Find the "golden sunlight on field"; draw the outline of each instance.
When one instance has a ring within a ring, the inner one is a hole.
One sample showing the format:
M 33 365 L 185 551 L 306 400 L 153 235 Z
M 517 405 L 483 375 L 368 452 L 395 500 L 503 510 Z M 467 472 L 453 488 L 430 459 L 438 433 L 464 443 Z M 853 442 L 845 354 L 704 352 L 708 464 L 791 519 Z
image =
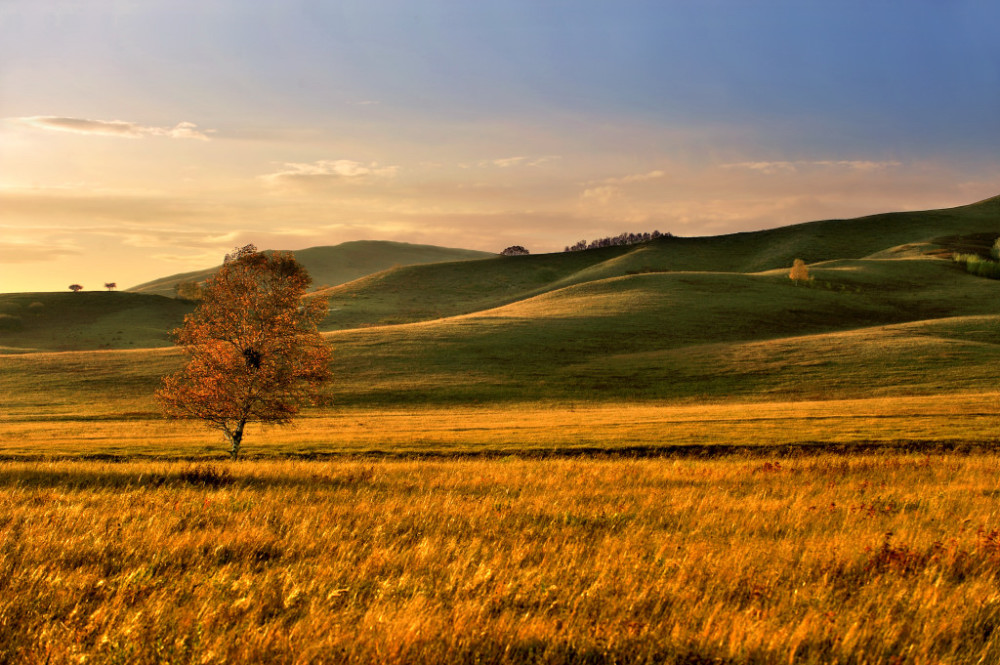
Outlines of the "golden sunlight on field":
M 696 405 L 608 404 L 521 404 L 451 407 L 340 408 L 321 412 L 309 411 L 292 426 L 262 428 L 258 425 L 248 428 L 245 451 L 251 457 L 372 453 L 404 454 L 520 454 L 594 451 L 648 453 L 707 451 L 752 451 L 769 446 L 796 448 L 858 447 L 867 445 L 900 446 L 917 451 L 930 448 L 992 445 L 992 433 L 1000 426 L 999 393 L 983 393 L 845 400 L 788 402 L 756 402 Z M 141 412 L 123 417 L 96 411 L 92 413 L 39 413 L 39 408 L 16 407 L 0 421 L 4 426 L 4 455 L 10 458 L 132 456 L 207 458 L 225 454 L 223 436 L 196 423 L 166 421 Z
M 188 463 L 7 462 L 0 465 L 0 585 L 0 662 L 219 663 L 645 662 L 650 663 L 845 662 L 891 663 L 996 662 L 1000 657 L 1000 592 L 999 459 L 994 455 L 889 455 L 770 458 L 729 457 L 719 460 L 539 460 L 272 462 L 196 465 Z

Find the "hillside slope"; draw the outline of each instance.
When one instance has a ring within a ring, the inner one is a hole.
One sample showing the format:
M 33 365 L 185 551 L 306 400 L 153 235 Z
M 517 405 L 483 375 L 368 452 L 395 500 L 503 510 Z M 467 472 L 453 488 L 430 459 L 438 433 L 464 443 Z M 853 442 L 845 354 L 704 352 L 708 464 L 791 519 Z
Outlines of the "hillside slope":
M 1000 233 L 1000 198 L 948 210 L 880 215 L 852 220 L 815 222 L 766 231 L 701 238 L 665 238 L 640 245 L 555 254 L 489 258 L 393 268 L 318 292 L 330 298 L 330 313 L 323 325 L 325 331 L 346 331 L 393 324 L 440 321 L 445 331 L 464 316 L 479 315 L 481 321 L 508 321 L 503 333 L 512 341 L 497 343 L 498 357 L 515 358 L 518 342 L 535 336 L 539 341 L 521 350 L 569 360 L 560 353 L 615 353 L 611 342 L 622 344 L 626 334 L 656 341 L 651 345 L 628 342 L 635 353 L 717 341 L 750 341 L 950 317 L 993 314 L 997 282 L 972 277 L 939 255 L 955 247 L 985 250 Z M 194 305 L 152 294 L 95 292 L 75 294 L 7 294 L 0 298 L 0 353 L 169 346 L 169 332 Z M 368 269 L 386 257 L 387 243 L 349 243 L 300 253 L 303 262 L 321 262 L 350 249 L 354 258 L 346 268 Z M 786 276 L 791 257 L 806 257 L 815 278 L 814 288 L 793 288 Z M 414 257 L 440 257 L 439 249 L 388 243 Z M 380 329 L 387 338 L 420 334 L 417 328 L 405 327 L 396 332 Z M 448 343 L 465 353 L 472 350 L 459 340 Z
M 0 325 L 0 348 L 0 353 L 23 353 L 35 351 L 57 351 L 162 347 L 172 344 L 170 332 L 181 324 L 185 315 L 193 309 L 193 303 L 155 295 L 120 292 L 94 292 L 73 293 L 44 293 L 0 294 Z
M 330 397 L 335 405 L 348 406 L 544 401 L 645 400 L 680 402 L 734 399 L 823 399 L 994 390 L 1000 343 L 1000 282 L 973 277 L 942 260 L 865 259 L 817 264 L 813 286 L 796 286 L 781 272 L 751 274 L 690 272 L 638 274 L 575 285 L 503 307 L 432 321 L 327 333 L 335 350 Z M 172 349 L 0 355 L 0 391 L 15 410 L 63 412 L 77 400 L 85 401 L 89 410 L 155 412 L 152 395 L 163 375 L 181 364 L 181 355 Z
M 987 380 L 991 372 L 979 364 L 1000 358 L 1000 334 L 994 325 L 1000 317 L 1000 282 L 973 277 L 942 260 L 861 260 L 818 263 L 813 286 L 795 286 L 782 271 L 756 274 L 681 272 L 630 275 L 576 285 L 502 307 L 436 321 L 333 332 L 329 336 L 337 351 L 338 375 L 349 377 L 350 388 L 336 397 L 346 401 L 467 400 L 620 397 L 667 399 L 722 397 L 729 391 L 754 395 L 751 390 L 789 394 L 802 389 L 819 398 L 825 389 L 842 396 L 857 396 L 879 384 L 902 390 L 969 379 Z M 975 320 L 974 327 L 943 326 L 951 331 L 942 341 L 940 321 Z M 794 380 L 782 373 L 785 366 L 813 369 L 794 373 Z M 898 335 L 899 326 L 910 326 L 905 336 Z
M 796 257 L 811 263 L 840 259 L 861 259 L 869 256 L 930 258 L 950 255 L 953 249 L 985 252 L 1000 233 L 1000 196 L 976 204 L 943 210 L 883 214 L 848 220 L 824 220 L 763 231 L 694 238 L 667 237 L 638 245 L 573 252 L 485 259 L 477 262 L 400 267 L 319 292 L 329 297 L 331 312 L 323 326 L 330 331 L 364 326 L 424 321 L 501 306 L 564 287 L 601 279 L 647 272 L 694 271 L 749 273 L 789 268 Z M 982 246 L 968 245 L 972 236 Z
M 496 255 L 485 252 L 387 241 L 353 241 L 334 246 L 315 247 L 293 252 L 297 260 L 306 268 L 313 280 L 313 289 L 337 285 L 397 266 L 481 259 Z M 216 273 L 219 265 L 208 269 L 172 275 L 132 287 L 126 291 L 168 296 L 174 296 L 174 286 L 181 281 L 204 281 Z

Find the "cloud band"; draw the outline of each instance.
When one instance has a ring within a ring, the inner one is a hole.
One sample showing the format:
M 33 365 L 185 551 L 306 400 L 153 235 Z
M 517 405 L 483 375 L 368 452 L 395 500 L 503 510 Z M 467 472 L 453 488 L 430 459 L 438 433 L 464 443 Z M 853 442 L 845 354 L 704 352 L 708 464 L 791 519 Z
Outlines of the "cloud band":
M 109 121 L 53 116 L 32 116 L 12 119 L 18 123 L 42 130 L 66 132 L 78 134 L 108 136 L 127 138 L 141 138 L 152 136 L 184 139 L 209 140 L 208 135 L 197 128 L 196 124 L 189 122 L 181 122 L 173 127 L 161 127 L 145 126 L 135 123 L 116 120 Z

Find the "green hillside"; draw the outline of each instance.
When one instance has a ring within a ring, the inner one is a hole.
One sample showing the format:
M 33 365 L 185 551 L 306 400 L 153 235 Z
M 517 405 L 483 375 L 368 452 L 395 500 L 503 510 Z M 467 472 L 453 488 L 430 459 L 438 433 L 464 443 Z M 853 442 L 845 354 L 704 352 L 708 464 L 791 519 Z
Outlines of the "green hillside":
M 485 252 L 387 241 L 355 241 L 333 246 L 315 247 L 293 252 L 297 259 L 308 271 L 313 280 L 313 288 L 321 288 L 338 285 L 374 273 L 399 266 L 480 259 L 496 255 Z M 181 281 L 205 281 L 219 269 L 215 266 L 207 269 L 173 275 L 132 287 L 127 291 L 168 296 L 174 296 L 174 286 Z
M 172 344 L 169 333 L 182 323 L 184 315 L 193 309 L 192 303 L 156 295 L 121 292 L 83 292 L 76 293 L 44 293 L 0 294 L 0 354 L 39 351 L 56 351 L 90 349 L 114 349 L 159 347 Z
M 944 260 L 861 260 L 816 264 L 813 286 L 795 286 L 782 271 L 749 275 L 729 273 L 652 273 L 613 278 L 573 286 L 500 308 L 437 321 L 332 333 L 342 376 L 349 377 L 350 387 L 337 397 L 343 400 L 467 400 L 618 397 L 650 399 L 723 398 L 730 394 L 823 395 L 859 396 L 880 385 L 899 390 L 931 390 L 933 386 L 992 385 L 990 359 L 1000 359 L 1000 333 L 994 326 L 1000 315 L 1000 282 L 971 277 Z M 974 321 L 972 328 L 954 325 L 955 321 Z M 901 337 L 898 325 L 909 325 Z M 884 363 L 892 369 L 878 375 Z
M 684 272 L 639 274 L 576 285 L 495 309 L 428 322 L 347 330 L 328 334 L 335 351 L 333 402 L 342 405 L 443 404 L 540 400 L 562 401 L 624 399 L 682 401 L 738 398 L 823 399 L 995 389 L 995 369 L 1000 358 L 1000 283 L 967 275 L 951 263 L 938 259 L 864 259 L 817 264 L 812 286 L 796 286 L 780 271 L 753 274 Z M 108 412 L 153 410 L 151 396 L 161 376 L 180 362 L 179 354 L 167 351 L 41 354 L 0 357 L 0 392 L 18 396 L 11 403 L 36 409 L 56 394 L 93 396 L 86 403 L 104 405 Z M 40 399 L 35 387 L 40 370 L 54 382 Z
M 443 404 L 540 400 L 636 400 L 815 399 L 994 390 L 1000 347 L 1000 282 L 972 276 L 941 255 L 956 249 L 985 252 L 1000 233 L 1000 201 L 996 199 L 961 208 L 805 224 L 770 231 L 713 238 L 671 238 L 632 247 L 394 268 L 325 290 L 331 301 L 328 337 L 335 349 L 333 403 L 342 405 Z M 174 350 L 122 351 L 168 345 L 167 331 L 179 323 L 192 304 L 143 293 L 85 293 L 0 295 L 0 393 L 9 407 L 33 413 L 43 405 L 57 413 L 82 399 L 90 410 L 107 414 L 152 411 L 152 393 L 162 375 L 182 361 Z M 791 257 L 809 258 L 812 282 L 799 286 L 787 278 Z M 76 353 L 26 353 L 76 349 Z
M 397 268 L 319 292 L 329 297 L 331 313 L 324 325 L 331 330 L 436 319 L 509 304 L 566 286 L 607 278 L 647 272 L 674 271 L 703 271 L 748 273 L 789 268 L 796 257 L 811 263 L 840 259 L 859 259 L 871 256 L 932 258 L 951 255 L 953 250 L 986 252 L 1000 232 L 1000 196 L 972 205 L 943 210 L 884 214 L 849 220 L 819 221 L 763 231 L 695 238 L 668 237 L 634 246 L 613 247 L 577 252 L 494 258 L 475 262 Z

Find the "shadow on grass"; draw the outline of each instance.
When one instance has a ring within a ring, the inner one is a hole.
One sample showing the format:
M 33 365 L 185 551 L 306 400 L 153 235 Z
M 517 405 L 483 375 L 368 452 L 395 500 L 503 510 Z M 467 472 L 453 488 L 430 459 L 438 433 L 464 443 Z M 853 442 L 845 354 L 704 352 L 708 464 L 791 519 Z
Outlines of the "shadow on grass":
M 375 484 L 375 462 L 394 461 L 526 460 L 591 459 L 595 460 L 674 459 L 804 459 L 822 455 L 845 456 L 908 454 L 928 455 L 947 454 L 996 454 L 1000 449 L 996 441 L 948 440 L 905 440 L 850 443 L 806 442 L 778 445 L 682 445 L 603 448 L 597 447 L 460 451 L 406 452 L 380 451 L 255 455 L 234 464 L 226 459 L 207 460 L 199 458 L 99 455 L 63 456 L 0 456 L 0 488 L 60 488 L 68 490 L 159 488 L 215 490 L 225 488 L 309 487 L 315 489 L 356 488 Z M 291 472 L 253 466 L 254 462 L 278 462 L 282 461 L 338 463 L 337 468 L 304 466 Z
M 44 465 L 28 462 L 10 466 L 0 463 L 0 488 L 9 489 L 57 488 L 69 491 L 88 491 L 96 489 L 128 490 L 143 489 L 199 489 L 208 491 L 229 488 L 265 489 L 276 487 L 307 487 L 315 489 L 334 489 L 370 486 L 374 481 L 374 469 L 370 467 L 347 468 L 334 472 L 320 469 L 293 474 L 271 475 L 248 473 L 245 467 L 238 472 L 233 470 L 228 463 L 205 463 L 193 465 L 188 463 L 159 463 L 153 468 L 136 468 L 125 463 L 108 465 L 98 469 L 88 468 L 84 463 L 77 467 L 48 468 Z

